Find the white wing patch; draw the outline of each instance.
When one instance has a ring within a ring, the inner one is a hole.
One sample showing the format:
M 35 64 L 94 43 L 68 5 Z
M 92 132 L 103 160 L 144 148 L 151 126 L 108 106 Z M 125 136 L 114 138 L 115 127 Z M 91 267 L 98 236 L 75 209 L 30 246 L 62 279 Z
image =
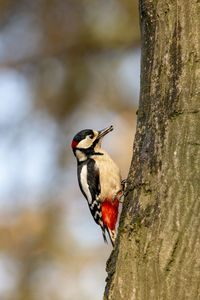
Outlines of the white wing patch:
M 90 205 L 92 202 L 92 197 L 90 192 L 89 187 L 87 183 L 87 165 L 84 165 L 82 168 L 80 176 L 80 179 L 82 187 L 83 190 L 86 195 L 88 202 Z

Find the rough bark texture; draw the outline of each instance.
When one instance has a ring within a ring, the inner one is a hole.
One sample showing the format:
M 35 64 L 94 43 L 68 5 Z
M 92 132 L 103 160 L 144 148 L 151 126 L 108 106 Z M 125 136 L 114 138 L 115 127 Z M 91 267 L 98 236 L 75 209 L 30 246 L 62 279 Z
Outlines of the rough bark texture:
M 156 1 L 140 0 L 140 12 L 142 49 L 141 72 L 141 89 L 137 128 L 133 150 L 133 157 L 128 178 L 128 194 L 124 202 L 118 232 L 117 243 L 107 264 L 108 276 L 104 299 L 115 300 L 131 300 L 184 299 L 193 300 L 200 299 L 200 0 Z

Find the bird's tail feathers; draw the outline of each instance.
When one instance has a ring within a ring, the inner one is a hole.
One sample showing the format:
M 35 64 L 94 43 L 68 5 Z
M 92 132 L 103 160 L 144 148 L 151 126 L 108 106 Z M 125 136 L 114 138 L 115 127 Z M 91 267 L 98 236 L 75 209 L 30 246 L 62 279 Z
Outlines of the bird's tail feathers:
M 107 231 L 111 242 L 113 247 L 114 247 L 116 238 L 116 230 L 112 230 L 108 227 L 106 226 Z
M 105 226 L 100 228 L 102 229 L 102 232 L 103 238 L 105 243 L 108 243 L 105 232 Z

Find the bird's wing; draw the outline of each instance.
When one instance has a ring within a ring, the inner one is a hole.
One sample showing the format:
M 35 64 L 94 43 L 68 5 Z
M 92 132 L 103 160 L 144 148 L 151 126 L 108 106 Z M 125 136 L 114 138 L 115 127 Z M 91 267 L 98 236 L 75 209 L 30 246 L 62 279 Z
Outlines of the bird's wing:
M 81 167 L 80 178 L 82 185 L 80 185 L 80 187 L 83 193 L 86 198 L 92 215 L 96 223 L 101 226 L 103 237 L 105 242 L 107 242 L 105 234 L 105 228 L 106 228 L 103 222 L 102 215 L 102 206 L 99 198 L 100 196 L 101 189 L 100 184 L 99 174 L 99 170 L 97 165 L 93 159 L 90 159 L 87 163 Z
M 93 200 L 97 199 L 99 197 L 101 190 L 99 176 L 99 170 L 97 165 L 93 159 L 92 159 L 88 162 L 87 167 L 87 176 L 88 180 L 87 181 L 89 184 L 89 189 Z

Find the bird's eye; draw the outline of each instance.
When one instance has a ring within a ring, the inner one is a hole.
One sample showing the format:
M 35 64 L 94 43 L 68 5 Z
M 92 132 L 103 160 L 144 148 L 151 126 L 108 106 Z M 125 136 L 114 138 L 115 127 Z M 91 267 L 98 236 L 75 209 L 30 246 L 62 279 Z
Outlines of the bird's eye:
M 93 139 L 93 135 L 90 135 L 89 138 L 92 139 Z

